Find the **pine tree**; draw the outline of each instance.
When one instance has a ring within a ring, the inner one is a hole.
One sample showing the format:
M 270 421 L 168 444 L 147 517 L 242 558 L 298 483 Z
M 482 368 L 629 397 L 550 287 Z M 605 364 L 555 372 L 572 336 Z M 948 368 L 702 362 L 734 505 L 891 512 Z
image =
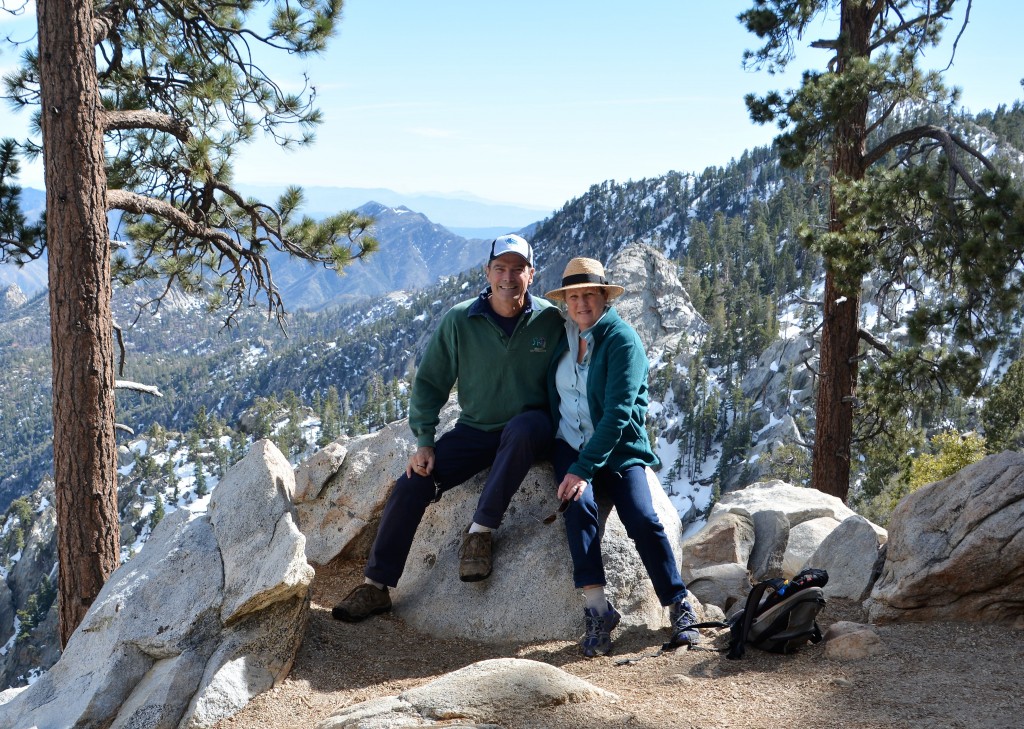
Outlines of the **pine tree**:
M 200 452 L 202 447 L 198 430 L 193 429 L 189 431 L 188 435 L 186 437 L 186 444 L 190 455 L 193 460 L 198 460 L 200 457 Z
M 1019 359 L 1011 364 L 1002 378 L 993 388 L 982 409 L 982 420 L 984 424 L 986 442 L 991 452 L 999 452 L 1006 449 L 1015 450 L 1024 446 L 1024 359 Z
M 799 89 L 746 98 L 752 118 L 759 123 L 776 122 L 783 132 L 776 140 L 784 164 L 796 167 L 826 159 L 830 172 L 830 208 L 826 233 L 805 226 L 801 237 L 826 260 L 812 486 L 846 500 L 849 491 L 856 407 L 866 404 L 858 395 L 858 375 L 863 359 L 874 358 L 880 375 L 901 382 L 905 392 L 920 387 L 922 379 L 947 380 L 969 394 L 976 386 L 982 355 L 991 351 L 1024 289 L 1024 207 L 1019 193 L 989 159 L 955 132 L 951 119 L 921 119 L 910 112 L 924 101 L 932 109 L 945 109 L 953 97 L 943 86 L 939 75 L 920 70 L 916 56 L 936 44 L 957 0 L 900 0 L 882 3 L 859 0 L 759 0 L 739 18 L 765 45 L 744 55 L 748 64 L 775 70 L 791 62 L 795 43 L 818 16 L 839 17 L 836 37 L 810 44 L 831 53 L 827 72 L 806 71 Z M 904 297 L 914 304 L 905 321 L 910 337 L 902 356 L 858 325 L 864 276 L 885 272 L 879 291 L 895 300 Z M 944 306 L 931 307 L 927 298 L 918 296 L 924 280 L 932 281 Z M 929 346 L 932 334 L 946 331 L 953 345 L 941 351 Z M 894 405 L 891 398 L 871 404 L 882 409 Z
M 21 211 L 20 202 L 21 188 L 15 183 L 20 170 L 18 155 L 19 146 L 14 139 L 0 139 L 0 263 L 24 264 L 39 257 L 42 253 L 44 230 L 38 225 L 29 223 Z
M 161 493 L 158 491 L 155 496 L 153 507 L 150 518 L 150 523 L 151 529 L 155 529 L 155 528 L 165 516 L 165 509 Z
M 197 463 L 195 469 L 195 490 L 197 497 L 204 497 L 208 492 L 208 488 L 207 481 L 204 469 L 202 463 Z
M 205 405 L 200 405 L 194 419 L 194 431 L 199 437 L 206 438 L 210 437 L 210 420 L 207 413 Z
M 207 296 L 210 306 L 222 310 L 228 322 L 255 297 L 264 296 L 271 310 L 282 313 L 282 300 L 271 276 L 268 253 L 272 248 L 338 269 L 374 249 L 376 242 L 364 234 L 370 220 L 354 213 L 339 213 L 319 222 L 299 215 L 302 191 L 291 187 L 273 205 L 251 200 L 232 187 L 230 159 L 261 130 L 282 144 L 309 144 L 321 115 L 313 105 L 313 88 L 287 94 L 259 63 L 266 50 L 307 56 L 324 50 L 342 10 L 339 0 L 311 0 L 297 4 L 272 0 L 270 12 L 246 2 L 145 4 L 42 0 L 37 3 L 38 50 L 23 54 L 23 66 L 5 79 L 11 101 L 25 107 L 39 105 L 41 139 L 24 143 L 29 153 L 43 151 L 53 367 L 54 470 L 57 506 L 61 641 L 64 646 L 119 560 L 111 291 L 111 275 L 124 282 L 160 278 L 185 290 Z M 106 212 L 119 210 L 133 254 L 112 256 Z M 6 256 L 25 254 L 25 236 L 0 239 Z
M 325 445 L 337 439 L 341 432 L 342 424 L 341 405 L 337 388 L 332 385 L 328 387 L 327 394 L 321 405 L 321 430 L 320 445 Z

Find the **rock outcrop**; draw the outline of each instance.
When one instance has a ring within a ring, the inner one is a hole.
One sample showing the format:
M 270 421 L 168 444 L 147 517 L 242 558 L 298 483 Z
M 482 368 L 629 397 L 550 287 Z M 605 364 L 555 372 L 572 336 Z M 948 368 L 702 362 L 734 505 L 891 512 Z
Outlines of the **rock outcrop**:
M 112 574 L 56 664 L 33 685 L 0 693 L 0 726 L 52 728 L 71 726 L 206 728 L 241 709 L 251 697 L 273 686 L 287 675 L 304 631 L 309 603 L 308 588 L 314 574 L 304 557 L 304 538 L 298 530 L 290 508 L 294 479 L 290 464 L 269 441 L 260 441 L 229 471 L 213 495 L 207 512 L 196 513 L 181 508 L 159 523 L 144 550 Z
M 757 434 L 756 442 L 747 454 L 743 469 L 758 479 L 764 475 L 768 459 L 764 457 L 789 444 L 803 444 L 806 439 L 793 416 L 814 413 L 813 373 L 808 363 L 818 355 L 812 336 L 802 333 L 776 340 L 761 354 L 756 363 L 744 376 L 740 384 L 743 395 L 751 401 L 751 427 Z M 737 481 L 740 469 L 723 487 L 723 491 L 731 491 L 739 486 Z
M 435 635 L 452 635 L 483 641 L 564 639 L 583 632 L 582 602 L 572 580 L 572 569 L 562 519 L 547 525 L 542 520 L 557 507 L 553 472 L 547 463 L 538 463 L 528 474 L 509 507 L 502 525 L 495 533 L 494 572 L 486 581 L 465 584 L 458 579 L 458 552 L 464 532 L 470 521 L 487 472 L 449 491 L 428 508 L 416 536 L 404 573 L 392 595 L 395 613 L 416 629 Z M 307 557 L 317 565 L 339 558 L 365 559 L 394 478 L 403 471 L 414 445 L 404 420 L 369 436 L 339 440 L 329 459 L 338 469 L 330 475 L 325 456 L 298 467 L 298 478 L 308 499 L 297 506 L 302 531 L 308 535 Z M 601 505 L 606 518 L 602 543 L 610 600 L 623 615 L 622 628 L 644 626 L 655 629 L 667 626 L 667 611 L 660 605 L 633 544 L 609 503 Z M 682 529 L 679 517 L 653 472 L 647 471 L 654 504 L 678 558 Z M 453 399 L 441 414 L 439 433 L 453 425 L 458 411 Z
M 8 286 L 0 289 L 0 317 L 3 317 L 13 312 L 25 304 L 29 299 L 17 284 L 12 284 Z
M 706 331 L 709 327 L 695 309 L 676 271 L 676 264 L 652 247 L 642 244 L 633 244 L 623 248 L 608 261 L 607 272 L 609 280 L 625 288 L 625 293 L 615 301 L 615 307 L 622 318 L 634 327 L 648 352 L 656 348 L 665 351 L 679 351 L 682 344 L 694 341 L 698 335 Z
M 825 589 L 826 596 L 860 599 L 870 590 L 880 547 L 886 541 L 886 531 L 856 514 L 837 498 L 812 489 L 798 487 L 774 480 L 755 483 L 743 489 L 725 494 L 713 508 L 705 527 L 683 543 L 681 557 L 684 578 L 698 599 L 728 612 L 744 600 L 753 582 L 776 577 L 791 577 L 807 566 L 823 567 L 829 571 L 830 579 Z
M 999 623 L 1024 628 L 1024 452 L 1002 452 L 968 466 L 944 480 L 923 487 L 901 500 L 891 517 L 886 559 L 868 602 L 870 619 L 877 622 L 942 620 Z

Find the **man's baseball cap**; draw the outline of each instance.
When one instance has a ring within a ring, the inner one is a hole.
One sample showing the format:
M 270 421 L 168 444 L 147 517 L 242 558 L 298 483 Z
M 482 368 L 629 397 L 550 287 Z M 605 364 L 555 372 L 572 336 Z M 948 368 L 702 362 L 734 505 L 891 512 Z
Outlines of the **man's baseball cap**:
M 509 234 L 500 236 L 492 241 L 490 256 L 489 261 L 493 260 L 506 253 L 512 253 L 518 255 L 526 260 L 530 267 L 534 267 L 533 250 L 530 244 L 523 238 L 515 234 Z

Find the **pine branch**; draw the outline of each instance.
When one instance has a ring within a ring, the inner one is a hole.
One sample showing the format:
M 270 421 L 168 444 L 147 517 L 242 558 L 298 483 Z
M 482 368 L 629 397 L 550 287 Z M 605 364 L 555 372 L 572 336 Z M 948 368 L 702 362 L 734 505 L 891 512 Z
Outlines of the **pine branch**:
M 858 328 L 858 337 L 886 356 L 888 358 L 892 358 L 892 350 L 885 344 L 876 338 L 868 331 L 862 328 Z
M 980 195 L 985 193 L 984 189 L 959 159 L 957 152 L 962 150 L 979 160 L 989 171 L 996 172 L 996 168 L 987 157 L 956 134 L 936 125 L 926 124 L 894 134 L 869 151 L 864 158 L 864 167 L 870 167 L 899 146 L 928 138 L 936 140 L 944 149 L 951 168 L 962 181 L 974 192 Z
M 135 391 L 150 395 L 157 397 L 164 397 L 158 387 L 125 380 L 115 380 L 115 389 L 122 389 Z
M 164 201 L 125 190 L 107 190 L 107 210 L 119 210 L 139 215 L 150 215 L 165 221 L 180 229 L 190 237 L 213 243 L 217 248 L 226 253 L 242 254 L 242 249 L 236 239 L 220 230 L 208 227 L 194 220 L 179 209 Z
M 951 10 L 955 0 L 945 0 L 932 9 L 927 9 L 914 19 L 905 20 L 900 15 L 901 23 L 893 27 L 873 42 L 869 47 L 869 53 L 872 53 L 879 48 L 894 42 L 900 34 L 923 26 L 926 27 L 944 16 Z M 890 3 L 890 8 L 896 7 Z
M 191 127 L 184 121 L 162 113 L 150 110 L 106 110 L 102 114 L 104 132 L 149 129 L 169 133 L 184 143 L 192 139 Z
M 796 293 L 792 293 L 791 298 L 795 301 L 807 305 L 813 306 L 819 308 L 823 308 L 825 302 L 818 300 L 811 300 L 801 296 Z

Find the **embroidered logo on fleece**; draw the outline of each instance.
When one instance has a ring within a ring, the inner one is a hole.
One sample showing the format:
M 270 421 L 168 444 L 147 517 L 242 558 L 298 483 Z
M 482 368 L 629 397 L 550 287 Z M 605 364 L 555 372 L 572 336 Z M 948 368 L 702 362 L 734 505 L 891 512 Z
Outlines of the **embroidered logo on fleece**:
M 530 352 L 534 353 L 539 352 L 545 352 L 547 349 L 547 345 L 546 338 L 541 336 L 537 336 L 531 341 L 531 345 Z

